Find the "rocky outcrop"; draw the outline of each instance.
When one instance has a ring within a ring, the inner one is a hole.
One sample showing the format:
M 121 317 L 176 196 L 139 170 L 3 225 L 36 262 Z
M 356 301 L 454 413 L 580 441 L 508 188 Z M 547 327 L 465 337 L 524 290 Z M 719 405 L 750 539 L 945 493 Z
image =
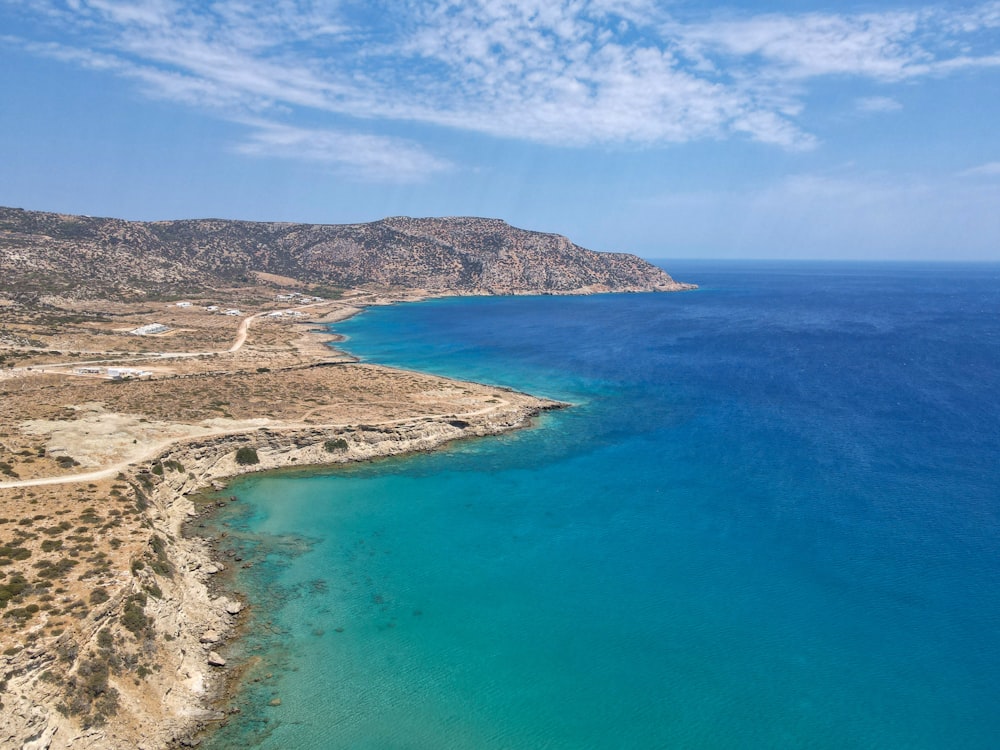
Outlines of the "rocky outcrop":
M 633 255 L 594 252 L 576 245 L 560 235 L 523 230 L 496 219 L 460 217 L 419 219 L 395 217 L 365 224 L 319 225 L 212 220 L 137 222 L 0 208 L 0 285 L 17 294 L 63 294 L 68 296 L 137 299 L 152 295 L 197 288 L 253 282 L 255 271 L 277 274 L 313 284 L 342 288 L 383 287 L 455 294 L 580 293 L 615 291 L 675 291 L 692 287 L 675 282 L 666 272 Z

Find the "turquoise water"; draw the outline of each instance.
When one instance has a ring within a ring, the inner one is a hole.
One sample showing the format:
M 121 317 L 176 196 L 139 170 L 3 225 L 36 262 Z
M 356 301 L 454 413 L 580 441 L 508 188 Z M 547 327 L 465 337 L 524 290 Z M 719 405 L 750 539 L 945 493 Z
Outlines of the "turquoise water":
M 698 292 L 670 295 L 456 299 L 378 309 L 336 326 L 350 351 L 366 359 L 515 387 L 575 403 L 574 409 L 546 415 L 529 431 L 452 446 L 438 453 L 372 463 L 316 476 L 255 476 L 233 486 L 240 499 L 216 520 L 229 545 L 254 564 L 237 582 L 255 600 L 252 634 L 225 654 L 236 661 L 258 657 L 240 699 L 242 714 L 208 741 L 213 748 L 988 748 L 1000 747 L 1000 560 L 1000 494 L 994 466 L 1000 447 L 1000 267 L 671 263 L 674 276 L 702 284 Z

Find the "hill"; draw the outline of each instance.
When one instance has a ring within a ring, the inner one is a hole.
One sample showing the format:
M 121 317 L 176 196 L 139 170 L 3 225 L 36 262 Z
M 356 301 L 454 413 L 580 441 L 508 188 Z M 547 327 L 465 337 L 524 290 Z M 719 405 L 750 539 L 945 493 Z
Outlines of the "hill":
M 675 282 L 666 272 L 633 255 L 595 252 L 578 246 L 560 235 L 523 230 L 496 219 L 458 217 L 422 219 L 395 217 L 364 224 L 330 225 L 252 222 L 215 219 L 141 222 L 0 208 L 0 291 L 23 298 L 51 293 L 68 297 L 137 300 L 214 287 L 229 287 L 256 283 L 258 273 L 274 274 L 307 283 L 342 288 L 380 287 L 424 290 L 434 293 L 484 294 L 571 293 L 615 291 L 675 291 L 692 287 Z

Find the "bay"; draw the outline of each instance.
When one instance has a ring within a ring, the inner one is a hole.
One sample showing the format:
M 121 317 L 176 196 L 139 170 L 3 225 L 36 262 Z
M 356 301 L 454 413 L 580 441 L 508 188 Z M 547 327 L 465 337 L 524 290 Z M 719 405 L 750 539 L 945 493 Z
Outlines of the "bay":
M 302 476 L 260 475 L 233 485 L 240 499 L 215 520 L 253 565 L 237 582 L 255 603 L 251 631 L 226 657 L 255 664 L 239 697 L 242 713 L 207 742 L 211 748 L 693 748 L 996 747 L 1000 733 L 995 703 L 1000 691 L 1000 494 L 994 466 L 1000 451 L 1000 269 L 996 266 L 698 262 L 668 264 L 674 277 L 702 285 L 695 293 L 452 299 L 373 309 L 334 328 L 350 338 L 343 346 L 366 360 L 507 386 L 573 403 L 525 430 L 497 438 L 453 444 L 443 451 Z

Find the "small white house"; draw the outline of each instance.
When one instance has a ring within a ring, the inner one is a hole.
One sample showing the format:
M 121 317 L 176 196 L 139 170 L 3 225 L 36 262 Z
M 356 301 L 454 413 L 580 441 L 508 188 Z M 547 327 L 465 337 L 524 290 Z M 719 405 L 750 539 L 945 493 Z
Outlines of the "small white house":
M 188 308 L 192 306 L 192 302 L 182 301 L 176 303 L 176 306 L 182 308 Z
M 169 331 L 169 327 L 165 325 L 157 323 L 152 323 L 141 326 L 138 328 L 131 331 L 131 334 L 141 336 L 155 335 Z
M 222 314 L 229 316 L 238 316 L 243 315 L 241 311 L 237 309 L 229 309 Z
M 215 305 L 209 305 L 204 308 L 206 311 L 211 312 L 215 312 L 219 310 L 219 307 Z
M 108 377 L 113 380 L 120 380 L 128 378 L 142 378 L 151 376 L 153 372 L 132 368 L 113 368 L 109 367 L 107 370 Z

